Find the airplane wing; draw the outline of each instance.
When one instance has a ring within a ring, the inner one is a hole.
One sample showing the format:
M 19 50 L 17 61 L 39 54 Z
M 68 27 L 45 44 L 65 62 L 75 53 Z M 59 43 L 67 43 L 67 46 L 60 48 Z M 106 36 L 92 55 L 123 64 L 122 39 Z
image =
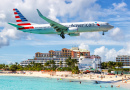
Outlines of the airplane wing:
M 7 23 L 17 28 L 22 28 L 24 27 L 11 23 Z
M 50 23 L 51 27 L 54 27 L 52 28 L 56 29 L 57 32 L 66 31 L 67 31 L 68 27 L 65 26 L 50 19 L 42 15 L 40 11 L 37 9 L 37 11 L 40 17 L 49 23 Z

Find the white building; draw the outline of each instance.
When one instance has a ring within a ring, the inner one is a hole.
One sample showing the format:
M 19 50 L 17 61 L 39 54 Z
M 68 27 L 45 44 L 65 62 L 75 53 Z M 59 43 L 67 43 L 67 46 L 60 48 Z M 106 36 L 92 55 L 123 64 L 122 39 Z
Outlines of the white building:
M 58 58 L 54 56 L 52 57 L 37 57 L 37 60 L 33 59 L 29 59 L 21 62 L 20 65 L 24 67 L 28 65 L 32 62 L 37 63 L 41 63 L 43 66 L 47 61 L 54 60 L 55 61 L 55 65 L 59 67 L 67 67 L 65 60 L 69 58 Z M 62 61 L 62 65 L 60 65 L 60 61 Z M 75 59 L 76 59 L 76 58 L 75 57 Z M 77 60 L 78 60 L 78 59 L 77 58 Z
M 101 57 L 93 55 L 91 56 L 89 57 L 91 58 L 84 57 L 86 56 L 81 56 L 79 59 L 79 66 L 78 64 L 79 70 L 93 69 L 101 70 Z

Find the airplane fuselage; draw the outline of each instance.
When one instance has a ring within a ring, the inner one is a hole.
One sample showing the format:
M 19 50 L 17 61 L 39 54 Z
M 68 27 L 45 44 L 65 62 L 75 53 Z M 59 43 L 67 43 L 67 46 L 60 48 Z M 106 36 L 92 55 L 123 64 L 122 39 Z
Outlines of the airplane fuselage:
M 107 31 L 113 28 L 114 27 L 105 22 L 78 22 L 76 23 L 60 23 L 63 25 L 67 27 L 68 27 L 68 31 L 67 29 L 64 33 L 66 34 L 73 33 L 88 32 L 94 32 L 98 31 L 96 32 L 101 31 Z M 53 26 L 52 28 L 50 24 L 34 24 L 30 25 L 22 26 L 25 27 L 24 29 L 20 29 L 21 31 L 26 32 L 38 34 L 60 34 L 60 32 L 57 32 L 55 28 L 54 30 Z M 77 29 L 72 31 L 71 33 L 69 30 L 69 28 L 77 28 Z M 27 27 L 27 29 L 25 28 Z

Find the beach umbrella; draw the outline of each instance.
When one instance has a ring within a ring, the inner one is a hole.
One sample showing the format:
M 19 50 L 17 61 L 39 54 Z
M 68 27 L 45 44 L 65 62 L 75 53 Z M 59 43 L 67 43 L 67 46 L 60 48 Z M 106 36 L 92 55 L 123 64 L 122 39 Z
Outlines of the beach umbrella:
M 84 72 L 91 73 L 89 72 L 91 71 L 87 70 Z

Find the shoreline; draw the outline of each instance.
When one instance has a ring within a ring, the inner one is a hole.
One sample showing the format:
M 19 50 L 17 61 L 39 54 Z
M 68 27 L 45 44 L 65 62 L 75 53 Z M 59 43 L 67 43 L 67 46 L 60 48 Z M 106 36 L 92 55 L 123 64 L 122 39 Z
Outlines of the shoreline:
M 117 76 L 117 77 L 116 79 L 116 75 L 102 75 L 106 77 L 104 78 L 97 78 L 97 76 L 102 76 L 98 74 L 83 75 L 82 76 L 80 75 L 79 77 L 79 74 L 66 77 L 62 76 L 61 78 L 61 76 L 57 76 L 57 75 L 52 76 L 48 74 L 43 74 L 40 72 L 36 72 L 38 73 L 28 74 L 30 73 L 22 74 L 4 74 L 0 73 L 0 76 L 22 76 L 26 77 L 24 76 L 29 77 L 39 77 L 43 78 L 41 77 L 46 78 L 53 78 L 62 79 L 66 79 L 72 81 L 95 81 L 103 83 L 109 83 L 113 85 L 114 87 L 120 85 L 120 87 L 122 87 L 128 89 L 130 88 L 130 79 L 127 79 L 129 77 L 130 77 L 130 75 L 126 75 L 126 78 L 126 79 L 123 79 L 123 82 L 122 82 L 122 78 L 124 78 L 125 76 L 125 75 L 121 76 Z M 124 83 L 124 80 L 125 82 L 127 80 L 127 83 Z

